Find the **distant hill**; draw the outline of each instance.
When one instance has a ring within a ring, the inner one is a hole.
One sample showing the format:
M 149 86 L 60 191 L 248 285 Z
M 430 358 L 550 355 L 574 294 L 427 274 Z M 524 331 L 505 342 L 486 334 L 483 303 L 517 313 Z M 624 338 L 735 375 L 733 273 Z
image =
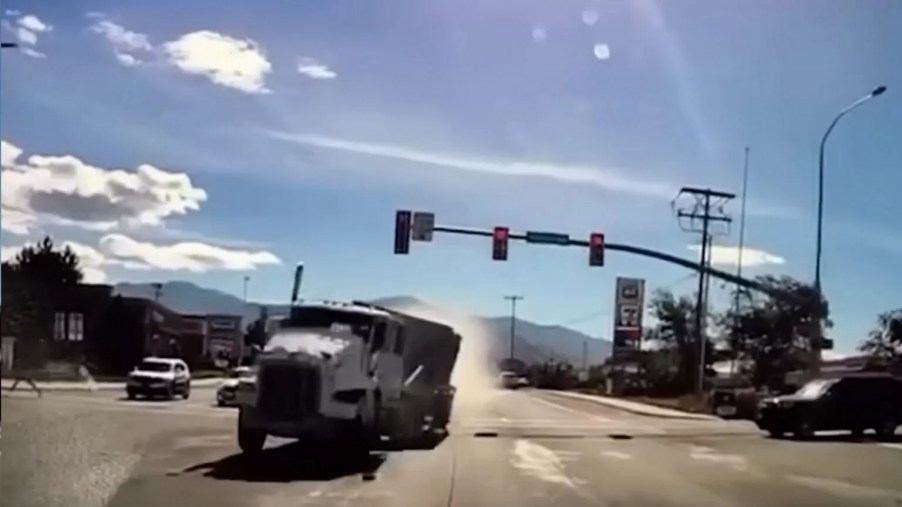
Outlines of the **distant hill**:
M 552 357 L 558 360 L 566 360 L 577 366 L 582 363 L 583 343 L 587 344 L 589 363 L 594 364 L 600 363 L 611 354 L 611 341 L 595 338 L 562 326 L 538 324 L 518 318 L 516 322 L 515 356 L 528 363 L 540 362 Z M 238 297 L 213 289 L 204 288 L 189 282 L 172 281 L 163 284 L 160 294 L 160 303 L 181 313 L 194 313 L 203 314 L 212 313 L 242 315 L 246 325 L 259 316 L 261 305 L 253 302 L 245 303 Z M 509 356 L 510 321 L 509 317 L 484 317 L 466 315 L 474 318 L 489 331 L 489 355 L 496 361 Z M 427 310 L 447 311 L 411 296 L 394 296 L 373 300 L 373 303 L 390 308 L 402 309 L 415 307 Z M 153 299 L 154 290 L 151 284 L 120 283 L 115 286 L 114 292 L 124 296 Z M 287 305 L 265 305 L 271 316 L 287 313 Z

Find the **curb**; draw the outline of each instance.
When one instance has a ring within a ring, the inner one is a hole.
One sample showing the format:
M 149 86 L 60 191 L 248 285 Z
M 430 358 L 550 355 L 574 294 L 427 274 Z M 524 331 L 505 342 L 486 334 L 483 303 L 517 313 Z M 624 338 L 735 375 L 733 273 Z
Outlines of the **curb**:
M 97 383 L 93 384 L 87 383 L 81 383 L 77 384 L 73 383 L 64 384 L 51 382 L 37 382 L 37 386 L 41 391 L 54 392 L 83 392 L 106 391 L 121 390 L 125 389 L 125 383 Z M 192 387 L 199 388 L 215 387 L 224 379 L 200 379 L 191 381 Z M 8 381 L 0 385 L 0 390 L 7 392 L 16 392 L 11 389 L 13 381 Z M 16 390 L 32 390 L 31 385 L 26 382 L 20 382 Z
M 664 409 L 652 405 L 648 405 L 652 410 L 609 401 L 607 397 L 588 395 L 563 391 L 547 390 L 542 391 L 553 393 L 559 396 L 594 402 L 618 410 L 639 415 L 664 419 L 674 419 L 704 421 L 718 421 L 722 419 L 712 415 L 689 413 L 690 412 L 681 413 L 673 409 Z M 632 405 L 637 405 L 642 406 L 643 404 L 636 402 L 628 402 Z M 673 413 L 663 412 L 658 412 L 658 410 L 671 410 Z

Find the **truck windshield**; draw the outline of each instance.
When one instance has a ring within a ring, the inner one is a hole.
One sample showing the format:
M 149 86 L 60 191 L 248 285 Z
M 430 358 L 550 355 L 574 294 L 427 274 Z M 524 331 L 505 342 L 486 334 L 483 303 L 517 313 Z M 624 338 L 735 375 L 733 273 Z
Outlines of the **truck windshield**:
M 837 381 L 834 380 L 817 379 L 809 382 L 799 389 L 795 394 L 797 396 L 801 398 L 808 398 L 812 399 L 818 397 L 822 394 L 832 385 Z
M 289 318 L 283 321 L 282 326 L 293 328 L 325 328 L 337 331 L 348 331 L 368 342 L 374 319 L 369 315 L 353 312 L 323 308 L 297 307 L 292 309 Z

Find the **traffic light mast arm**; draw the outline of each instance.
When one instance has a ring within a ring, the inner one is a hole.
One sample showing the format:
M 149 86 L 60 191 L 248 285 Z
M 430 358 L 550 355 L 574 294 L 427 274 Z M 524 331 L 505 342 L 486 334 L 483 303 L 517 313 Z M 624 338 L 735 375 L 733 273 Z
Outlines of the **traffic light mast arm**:
M 657 259 L 672 263 L 696 271 L 702 270 L 715 277 L 740 286 L 746 288 L 758 291 L 773 297 L 783 299 L 787 298 L 788 294 L 774 290 L 754 280 L 739 277 L 731 273 L 712 268 L 700 266 L 698 262 L 685 259 L 665 253 L 637 246 L 609 242 L 605 241 L 605 250 L 620 251 Z M 493 238 L 493 230 L 444 226 L 436 225 L 433 231 L 458 234 Z M 526 234 L 509 232 L 508 240 L 526 240 Z M 569 245 L 588 247 L 590 242 L 583 240 L 571 239 Z

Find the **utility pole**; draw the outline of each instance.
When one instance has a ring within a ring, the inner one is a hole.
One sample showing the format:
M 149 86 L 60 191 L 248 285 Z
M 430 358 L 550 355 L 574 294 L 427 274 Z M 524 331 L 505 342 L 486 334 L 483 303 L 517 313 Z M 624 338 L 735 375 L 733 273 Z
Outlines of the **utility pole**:
M 683 187 L 674 199 L 672 203 L 681 228 L 687 232 L 701 233 L 699 269 L 695 318 L 696 337 L 698 346 L 697 380 L 695 388 L 698 395 L 703 394 L 704 386 L 706 336 L 704 312 L 705 308 L 706 270 L 709 254 L 710 238 L 718 232 L 717 225 L 722 226 L 720 233 L 727 234 L 732 219 L 724 210 L 724 204 L 735 198 L 735 194 L 705 188 Z M 677 201 L 686 197 L 692 204 L 685 204 L 677 209 Z
M 582 365 L 582 369 L 587 372 L 588 372 L 588 342 L 584 339 L 583 344 Z
M 514 351 L 516 319 L 516 307 L 517 301 L 522 300 L 524 296 L 514 295 L 508 295 L 503 298 L 511 302 L 510 334 L 510 341 L 509 345 L 510 355 L 510 359 L 514 359 Z
M 744 156 L 744 162 L 742 184 L 741 209 L 740 219 L 737 267 L 737 279 L 742 277 L 745 232 L 746 205 L 749 169 L 749 158 L 750 148 L 746 146 Z M 734 328 L 738 326 L 741 294 L 743 289 L 737 284 L 735 289 L 734 312 L 735 317 Z M 736 358 L 737 351 L 733 350 L 733 357 L 731 358 L 730 377 L 732 378 L 735 372 L 737 357 Z M 730 343 L 735 347 L 736 341 L 735 337 L 731 337 Z
M 247 305 L 248 299 L 248 286 L 250 278 L 249 276 L 245 275 L 243 278 L 243 301 L 245 305 Z

